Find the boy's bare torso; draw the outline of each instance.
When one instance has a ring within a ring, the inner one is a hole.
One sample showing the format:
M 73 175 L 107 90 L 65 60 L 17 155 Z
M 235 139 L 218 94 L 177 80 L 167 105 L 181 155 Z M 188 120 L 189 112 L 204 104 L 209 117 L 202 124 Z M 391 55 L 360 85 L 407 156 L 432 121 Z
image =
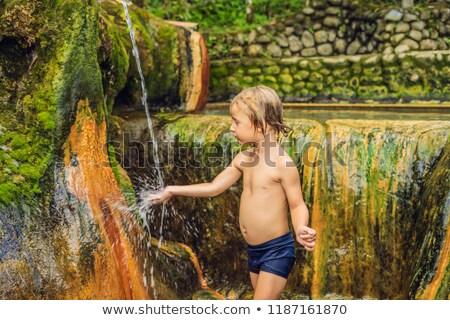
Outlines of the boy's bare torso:
M 263 243 L 285 234 L 289 231 L 287 211 L 288 209 L 286 196 L 281 184 L 281 177 L 277 166 L 281 163 L 291 160 L 290 158 L 281 147 L 277 146 L 276 148 L 270 148 L 270 155 L 263 156 L 259 156 L 251 150 L 245 151 L 241 154 L 240 162 L 238 160 L 238 168 L 243 172 L 243 190 L 240 201 L 239 218 L 240 228 L 246 242 L 251 245 L 255 245 Z

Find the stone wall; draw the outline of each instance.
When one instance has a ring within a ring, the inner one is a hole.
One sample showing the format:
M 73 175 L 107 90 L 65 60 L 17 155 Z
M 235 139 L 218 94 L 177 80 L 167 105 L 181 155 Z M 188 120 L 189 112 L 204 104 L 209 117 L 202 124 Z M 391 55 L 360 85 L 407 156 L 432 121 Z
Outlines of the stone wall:
M 414 100 L 427 100 L 446 101 L 450 96 L 450 51 L 415 51 L 415 52 L 345 56 L 341 56 L 321 58 L 309 58 L 295 57 L 280 59 L 252 59 L 217 61 L 211 62 L 211 80 L 210 101 L 222 101 L 230 99 L 245 87 L 263 84 L 274 88 L 285 102 L 328 101 L 340 101 L 344 100 L 353 101 L 370 102 L 375 100 L 389 102 L 406 102 Z
M 420 9 L 387 8 L 377 11 L 369 12 L 366 6 L 362 6 L 356 1 L 351 3 L 346 0 L 330 0 L 326 1 L 317 1 L 293 17 L 267 26 L 262 26 L 248 32 L 231 34 L 216 37 L 214 41 L 209 41 L 212 59 L 218 59 L 242 57 L 272 57 L 277 58 L 295 56 L 309 57 L 314 56 L 329 56 L 341 54 L 355 55 L 353 54 L 402 52 L 410 50 L 445 50 L 449 48 L 450 42 L 450 8 L 442 6 L 431 9 L 427 7 Z
M 224 35 L 210 45 L 211 61 L 211 77 L 209 101 L 221 101 L 230 99 L 245 87 L 262 84 L 273 87 L 285 101 L 297 102 L 310 101 L 360 101 L 373 100 L 389 102 L 401 102 L 415 100 L 429 100 L 446 101 L 450 95 L 450 59 L 449 55 L 450 41 L 450 8 L 446 6 L 404 9 L 391 7 L 372 11 L 356 2 L 341 0 L 312 1 L 312 5 L 293 17 L 286 20 L 243 33 Z

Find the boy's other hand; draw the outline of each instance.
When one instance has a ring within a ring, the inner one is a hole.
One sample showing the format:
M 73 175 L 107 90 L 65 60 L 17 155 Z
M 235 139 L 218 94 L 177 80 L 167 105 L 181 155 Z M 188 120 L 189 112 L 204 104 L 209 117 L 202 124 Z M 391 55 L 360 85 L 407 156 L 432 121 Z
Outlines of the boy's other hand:
M 163 190 L 156 193 L 152 193 L 147 197 L 147 201 L 151 202 L 152 203 L 165 203 L 169 201 L 170 201 L 173 196 L 172 191 L 171 193 L 170 188 L 169 186 L 163 189 Z
M 313 229 L 306 226 L 301 226 L 297 228 L 296 233 L 296 238 L 299 243 L 308 251 L 313 251 L 315 245 L 316 235 L 316 231 Z

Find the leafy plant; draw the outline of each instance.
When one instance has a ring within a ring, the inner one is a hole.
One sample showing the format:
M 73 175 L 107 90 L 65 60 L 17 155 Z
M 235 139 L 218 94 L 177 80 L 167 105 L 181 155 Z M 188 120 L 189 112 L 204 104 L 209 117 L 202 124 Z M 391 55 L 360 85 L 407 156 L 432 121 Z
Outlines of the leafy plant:
M 243 30 L 260 25 L 266 24 L 270 19 L 286 17 L 296 13 L 306 5 L 304 0 L 285 1 L 279 0 L 253 0 L 251 5 L 249 15 L 246 11 L 249 2 L 242 0 L 181 0 L 177 1 L 159 0 L 146 0 L 147 9 L 154 14 L 164 19 L 183 21 L 189 21 L 199 23 L 200 27 L 209 31 L 218 32 L 231 29 L 239 30 Z

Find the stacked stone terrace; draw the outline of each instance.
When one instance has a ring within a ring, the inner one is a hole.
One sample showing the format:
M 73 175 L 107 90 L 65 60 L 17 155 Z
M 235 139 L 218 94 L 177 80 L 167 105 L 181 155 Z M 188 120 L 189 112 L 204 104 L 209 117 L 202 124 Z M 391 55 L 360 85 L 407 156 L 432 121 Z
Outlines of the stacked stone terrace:
M 403 101 L 436 99 L 445 102 L 449 96 L 449 60 L 447 51 L 450 47 L 450 6 L 414 8 L 389 7 L 376 11 L 370 11 L 359 3 L 345 0 L 316 1 L 291 18 L 244 33 L 229 34 L 220 38 L 211 46 L 212 58 L 211 66 L 212 76 L 211 100 L 227 100 L 244 87 L 261 83 L 274 87 L 288 101 L 335 100 L 362 100 Z

